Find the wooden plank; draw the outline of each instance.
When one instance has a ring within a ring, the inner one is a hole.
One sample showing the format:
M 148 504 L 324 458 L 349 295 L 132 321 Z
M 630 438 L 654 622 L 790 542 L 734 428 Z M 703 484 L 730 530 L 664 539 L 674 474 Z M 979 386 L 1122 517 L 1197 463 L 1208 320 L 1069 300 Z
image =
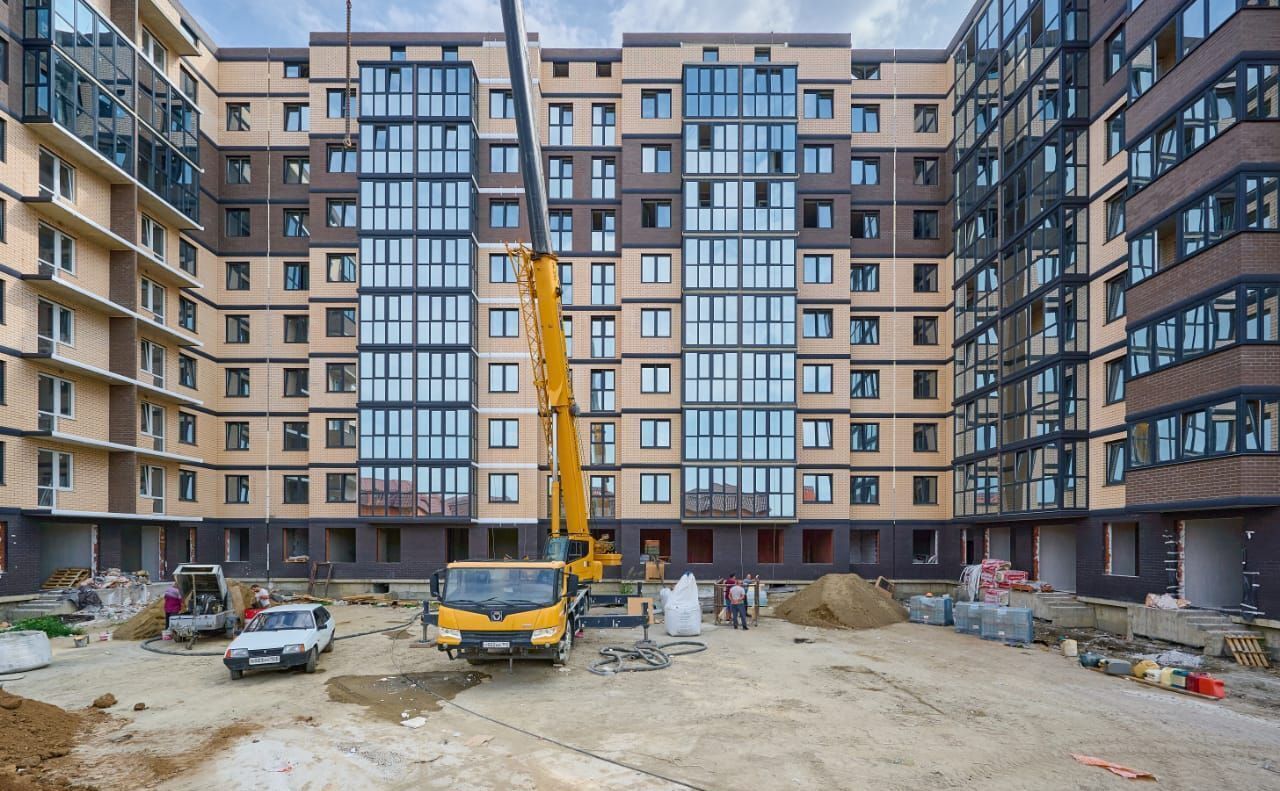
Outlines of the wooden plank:
M 1242 666 L 1251 667 L 1270 668 L 1270 657 L 1259 636 L 1226 636 L 1224 639 L 1236 662 Z
M 1133 676 L 1122 676 L 1127 680 L 1144 685 L 1166 690 L 1198 698 L 1209 701 L 1218 701 L 1222 699 L 1212 696 L 1203 694 L 1182 688 L 1163 685 L 1146 679 L 1140 679 Z
M 74 587 L 81 581 L 90 576 L 90 570 L 82 568 L 62 568 L 54 571 L 44 582 L 40 587 L 45 590 L 56 590 Z

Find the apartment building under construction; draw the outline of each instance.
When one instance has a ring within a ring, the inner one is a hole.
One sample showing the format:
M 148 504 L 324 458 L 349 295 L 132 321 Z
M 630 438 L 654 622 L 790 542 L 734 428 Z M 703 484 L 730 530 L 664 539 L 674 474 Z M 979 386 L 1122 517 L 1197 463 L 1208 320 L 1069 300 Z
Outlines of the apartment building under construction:
M 834 570 L 903 579 L 954 579 L 961 565 L 996 556 L 1080 596 L 1126 600 L 1169 589 L 1209 608 L 1279 612 L 1280 500 L 1280 221 L 1280 17 L 1275 0 L 993 0 L 976 5 L 947 50 L 853 50 L 848 34 L 627 34 L 615 49 L 532 48 L 553 239 L 558 252 L 594 528 L 638 567 L 643 542 L 657 541 L 673 572 L 753 571 L 771 579 L 808 579 Z M 338 580 L 422 580 L 450 559 L 534 555 L 544 540 L 549 476 L 507 244 L 527 239 L 509 78 L 500 33 L 365 33 L 312 32 L 308 48 L 219 48 L 187 11 L 167 0 L 9 0 L 0 40 L 0 595 L 29 592 L 58 567 L 147 569 L 156 578 L 183 561 L 221 562 L 232 577 L 304 578 L 312 561 L 333 562 Z

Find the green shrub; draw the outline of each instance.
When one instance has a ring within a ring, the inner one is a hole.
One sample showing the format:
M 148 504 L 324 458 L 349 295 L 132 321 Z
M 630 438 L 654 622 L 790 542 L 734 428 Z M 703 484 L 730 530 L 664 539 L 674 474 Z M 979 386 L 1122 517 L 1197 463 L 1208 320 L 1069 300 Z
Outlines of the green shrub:
M 59 618 L 51 616 L 25 619 L 12 624 L 8 631 L 40 631 L 51 637 L 59 637 L 82 634 L 82 630 L 77 627 L 72 627 L 62 622 Z

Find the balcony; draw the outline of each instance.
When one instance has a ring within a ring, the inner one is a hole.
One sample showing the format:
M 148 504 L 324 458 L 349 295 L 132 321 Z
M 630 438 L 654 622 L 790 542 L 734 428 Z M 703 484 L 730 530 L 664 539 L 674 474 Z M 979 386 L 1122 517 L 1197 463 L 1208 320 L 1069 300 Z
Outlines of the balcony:
M 79 138 L 64 126 L 56 122 L 49 115 L 30 115 L 24 121 L 24 127 L 29 129 L 52 145 L 59 155 L 86 170 L 97 175 L 111 184 L 137 184 L 135 178 L 127 171 Z
M 138 250 L 134 244 L 100 223 L 84 214 L 72 202 L 43 190 L 36 196 L 25 196 L 21 199 L 38 214 L 79 240 L 94 244 L 110 251 Z
M 22 358 L 42 363 L 57 371 L 67 374 L 77 374 L 89 376 L 116 385 L 134 385 L 144 392 L 164 398 L 194 406 L 204 405 L 201 400 L 173 391 L 166 389 L 160 384 L 146 382 L 63 356 L 58 351 L 55 343 L 49 339 L 39 337 L 36 352 L 23 352 Z
M 138 4 L 138 11 L 141 22 L 158 38 L 162 41 L 172 54 L 179 56 L 195 56 L 199 54 L 199 48 L 179 20 L 169 16 L 155 0 L 142 0 Z
M 45 262 L 38 262 L 39 274 L 24 274 L 23 279 L 39 291 L 55 297 L 62 303 L 88 307 L 102 312 L 111 317 L 136 317 L 135 312 L 87 289 L 74 281 L 61 270 Z
M 139 255 L 139 271 L 162 283 L 176 283 L 181 287 L 196 289 L 203 288 L 203 284 L 186 272 L 154 256 L 152 252 L 140 246 L 131 246 Z
M 138 202 L 139 208 L 163 223 L 173 226 L 181 230 L 203 231 L 204 227 L 139 181 L 138 186 Z
M 185 331 L 158 320 L 145 312 L 134 313 L 140 324 L 139 329 L 144 331 L 151 330 L 164 336 L 167 340 L 171 340 L 184 347 L 201 347 L 205 344 Z
M 42 412 L 38 414 L 38 427 L 36 431 L 25 432 L 26 436 L 39 437 L 71 445 L 112 452 L 124 452 L 137 453 L 140 457 L 189 464 L 201 464 L 204 459 L 165 451 L 163 437 L 159 443 L 152 443 L 152 447 L 134 446 L 81 436 L 63 431 L 60 426 L 61 420 L 58 415 Z

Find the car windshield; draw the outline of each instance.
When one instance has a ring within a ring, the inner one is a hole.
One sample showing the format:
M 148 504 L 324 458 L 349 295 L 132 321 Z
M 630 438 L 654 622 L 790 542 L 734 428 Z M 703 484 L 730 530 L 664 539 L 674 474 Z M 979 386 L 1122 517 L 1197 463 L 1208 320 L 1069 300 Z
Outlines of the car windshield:
M 456 568 L 448 570 L 444 600 L 445 604 L 496 604 L 507 602 L 548 605 L 554 602 L 558 597 L 557 589 L 558 569 L 540 568 Z
M 315 622 L 311 613 L 306 611 L 268 611 L 261 612 L 252 619 L 245 629 L 246 632 L 260 632 L 299 629 L 310 629 L 315 627 Z

